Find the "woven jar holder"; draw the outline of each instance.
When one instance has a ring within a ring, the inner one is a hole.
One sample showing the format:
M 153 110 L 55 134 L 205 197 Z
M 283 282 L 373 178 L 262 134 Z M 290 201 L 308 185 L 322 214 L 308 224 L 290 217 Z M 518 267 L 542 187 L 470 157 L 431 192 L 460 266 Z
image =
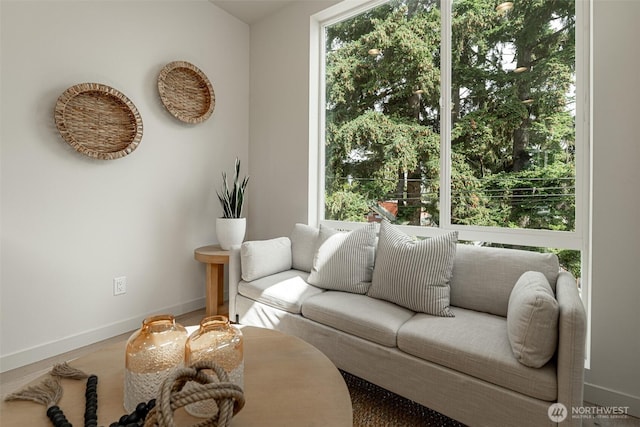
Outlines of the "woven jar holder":
M 174 61 L 164 66 L 160 72 L 157 84 L 161 100 L 166 109 L 176 118 L 186 123 L 195 124 L 203 122 L 211 116 L 215 107 L 215 95 L 214 90 L 207 76 L 197 67 L 189 62 L 181 61 Z
M 81 83 L 68 88 L 61 94 L 56 103 L 54 115 L 55 123 L 63 139 L 77 151 L 90 157 L 105 160 L 117 159 L 126 156 L 135 150 L 142 139 L 143 127 L 141 116 L 133 103 L 123 94 L 114 88 L 98 83 Z
M 241 387 L 230 382 L 227 373 L 218 365 L 212 362 L 198 362 L 187 368 L 181 368 L 174 371 L 163 383 L 160 389 L 156 405 L 148 414 L 145 421 L 144 427 L 176 427 L 173 416 L 175 410 L 193 403 L 214 399 L 218 407 L 218 412 L 213 417 L 193 425 L 192 427 L 226 427 L 230 425 L 233 416 L 241 410 L 245 403 L 244 395 Z M 188 381 L 193 381 L 198 383 L 186 390 L 183 389 Z M 208 375 L 203 370 L 213 370 L 217 378 Z

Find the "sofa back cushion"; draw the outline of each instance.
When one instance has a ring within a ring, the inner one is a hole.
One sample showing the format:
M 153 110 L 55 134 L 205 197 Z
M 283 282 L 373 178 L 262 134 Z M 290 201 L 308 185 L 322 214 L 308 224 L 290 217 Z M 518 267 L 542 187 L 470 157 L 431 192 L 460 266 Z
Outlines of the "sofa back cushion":
M 511 291 L 522 274 L 528 271 L 537 271 L 543 273 L 555 294 L 555 285 L 559 272 L 559 263 L 556 254 L 542 253 L 511 249 L 472 246 L 458 243 L 450 284 L 451 288 L 450 301 L 451 305 L 478 311 L 490 313 L 506 317 L 508 309 L 508 304 Z
M 313 266 L 313 262 L 316 250 L 319 233 L 319 229 L 305 224 L 297 223 L 294 227 L 290 236 L 292 255 L 292 268 L 301 271 L 310 272 Z

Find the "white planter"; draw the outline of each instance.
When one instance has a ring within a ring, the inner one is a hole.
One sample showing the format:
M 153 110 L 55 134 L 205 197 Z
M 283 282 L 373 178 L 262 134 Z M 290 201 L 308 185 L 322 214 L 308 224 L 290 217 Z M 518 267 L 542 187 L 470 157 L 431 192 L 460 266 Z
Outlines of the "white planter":
M 232 245 L 238 245 L 242 243 L 244 239 L 246 228 L 246 218 L 216 218 L 216 234 L 220 245 L 223 250 L 229 250 Z

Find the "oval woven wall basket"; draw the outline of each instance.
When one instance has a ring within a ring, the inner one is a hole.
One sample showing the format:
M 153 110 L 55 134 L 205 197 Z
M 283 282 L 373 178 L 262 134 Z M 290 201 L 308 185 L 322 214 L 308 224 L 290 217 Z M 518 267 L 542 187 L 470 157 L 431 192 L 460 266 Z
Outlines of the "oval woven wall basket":
M 163 104 L 172 115 L 181 121 L 192 124 L 201 123 L 210 117 L 215 107 L 215 93 L 209 80 L 203 72 L 193 64 L 183 61 L 174 61 L 164 66 L 160 72 L 158 79 L 158 90 Z
M 141 116 L 133 103 L 123 94 L 114 88 L 98 83 L 82 83 L 73 86 L 64 91 L 56 103 L 54 116 L 56 125 L 63 139 L 77 151 L 90 157 L 98 159 L 109 160 L 117 159 L 128 155 L 136 149 L 142 138 L 143 128 Z

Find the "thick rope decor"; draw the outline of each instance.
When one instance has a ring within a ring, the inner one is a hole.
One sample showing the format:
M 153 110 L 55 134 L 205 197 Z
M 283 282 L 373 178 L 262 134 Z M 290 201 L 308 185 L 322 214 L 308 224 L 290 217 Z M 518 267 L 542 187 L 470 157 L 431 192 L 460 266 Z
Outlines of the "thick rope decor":
M 30 401 L 44 405 L 47 409 L 57 404 L 62 396 L 63 392 L 62 386 L 57 378 L 47 378 L 40 383 L 40 384 L 29 386 L 22 390 L 10 394 L 5 397 L 5 401 L 16 401 L 20 400 L 25 401 Z
M 66 362 L 57 364 L 51 369 L 50 376 L 61 378 L 66 378 L 80 380 L 88 378 L 89 375 L 83 371 L 72 367 Z
M 192 427 L 226 427 L 230 425 L 232 417 L 242 409 L 245 403 L 244 395 L 241 387 L 230 382 L 227 373 L 218 365 L 212 362 L 198 362 L 187 368 L 176 369 L 161 385 L 156 405 L 148 414 L 145 421 L 144 427 L 176 427 L 173 416 L 175 410 L 193 403 L 214 399 L 218 407 L 218 411 L 215 415 L 208 419 L 193 425 Z M 184 387 L 188 381 L 198 382 L 184 391 Z M 217 378 L 211 376 L 203 371 L 212 369 Z

